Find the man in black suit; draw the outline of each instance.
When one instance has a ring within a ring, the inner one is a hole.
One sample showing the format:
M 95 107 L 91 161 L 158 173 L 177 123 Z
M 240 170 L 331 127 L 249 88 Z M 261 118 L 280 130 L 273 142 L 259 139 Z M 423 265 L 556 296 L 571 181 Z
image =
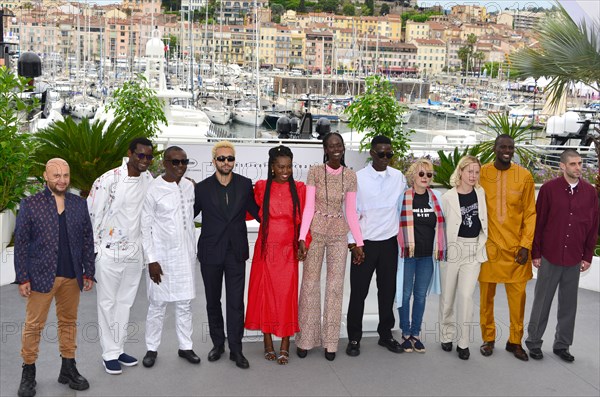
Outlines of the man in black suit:
M 223 276 L 225 275 L 227 331 L 230 358 L 239 367 L 244 369 L 249 368 L 249 363 L 242 353 L 242 341 L 244 326 L 244 309 L 245 263 L 249 256 L 249 250 L 245 218 L 248 211 L 257 221 L 259 208 L 254 199 L 251 180 L 233 172 L 235 161 L 235 149 L 231 141 L 216 142 L 212 150 L 213 164 L 217 170 L 214 174 L 196 185 L 194 212 L 196 217 L 202 211 L 202 224 L 201 233 L 198 243 L 198 257 L 205 288 L 210 335 L 214 346 L 207 357 L 210 362 L 218 360 L 224 352 L 225 334 L 221 303 Z

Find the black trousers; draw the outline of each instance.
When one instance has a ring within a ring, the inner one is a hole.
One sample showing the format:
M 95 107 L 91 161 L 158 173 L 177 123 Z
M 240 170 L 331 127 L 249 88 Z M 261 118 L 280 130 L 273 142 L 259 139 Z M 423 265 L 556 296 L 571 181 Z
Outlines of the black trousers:
M 236 261 L 234 255 L 228 252 L 223 263 L 219 264 L 201 264 L 201 269 L 205 290 L 210 336 L 214 346 L 218 346 L 224 344 L 226 338 L 221 303 L 223 276 L 225 276 L 227 336 L 230 352 L 241 352 L 244 327 L 244 300 L 245 274 L 245 262 Z
M 373 273 L 376 272 L 378 303 L 379 322 L 377 330 L 381 338 L 387 339 L 392 338 L 392 332 L 395 322 L 393 305 L 396 291 L 396 276 L 398 260 L 398 246 L 397 237 L 395 236 L 387 240 L 381 241 L 373 241 L 365 240 L 363 249 L 365 254 L 365 261 L 360 265 L 351 264 L 350 281 L 351 290 L 347 318 L 347 328 L 349 340 L 360 341 L 362 336 L 362 322 L 364 311 L 364 303 L 368 294 Z

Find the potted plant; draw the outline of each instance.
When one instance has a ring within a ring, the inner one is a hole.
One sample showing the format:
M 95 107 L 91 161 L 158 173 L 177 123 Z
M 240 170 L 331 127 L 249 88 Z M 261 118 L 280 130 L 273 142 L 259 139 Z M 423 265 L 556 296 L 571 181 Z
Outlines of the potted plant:
M 32 166 L 31 156 L 34 151 L 34 146 L 28 134 L 23 131 L 25 127 L 27 115 L 32 111 L 36 101 L 30 101 L 23 96 L 27 86 L 28 79 L 17 76 L 3 65 L 0 69 L 0 213 L 0 247 L 2 251 L 10 241 L 14 227 L 16 207 L 24 196 L 32 191 L 33 185 L 28 181 L 29 172 Z

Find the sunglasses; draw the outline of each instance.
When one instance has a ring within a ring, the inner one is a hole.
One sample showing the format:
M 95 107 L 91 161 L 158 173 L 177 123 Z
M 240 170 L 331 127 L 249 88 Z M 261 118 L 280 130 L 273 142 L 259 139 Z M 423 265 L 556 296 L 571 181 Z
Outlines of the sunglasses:
M 180 164 L 184 165 L 188 165 L 190 161 L 189 159 L 172 159 L 170 160 L 164 160 L 168 162 L 169 162 L 174 166 L 179 166 Z
M 432 172 L 428 172 L 426 173 L 422 171 L 421 170 L 418 174 L 419 177 L 425 177 L 423 176 L 427 175 L 427 178 L 431 178 L 433 177 L 433 173 Z
M 145 157 L 148 161 L 152 161 L 154 157 L 153 155 L 147 155 L 143 153 L 139 153 L 135 152 L 134 153 L 137 157 L 139 160 L 143 160 Z
M 385 156 L 387 159 L 391 159 L 394 155 L 394 153 L 392 152 L 376 152 L 377 156 L 381 159 L 383 159 Z
M 217 157 L 214 159 L 220 162 L 226 162 L 224 161 L 233 162 L 235 161 L 235 156 L 224 156 L 222 155 Z

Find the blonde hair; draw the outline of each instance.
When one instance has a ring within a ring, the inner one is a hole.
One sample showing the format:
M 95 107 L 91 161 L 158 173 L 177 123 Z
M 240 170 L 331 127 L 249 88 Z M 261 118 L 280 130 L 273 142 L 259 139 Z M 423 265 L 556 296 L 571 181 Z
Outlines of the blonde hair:
M 410 166 L 406 173 L 407 182 L 409 186 L 413 186 L 415 177 L 420 167 L 424 169 L 433 171 L 433 163 L 426 158 L 420 158 L 410 165 Z
M 477 157 L 470 155 L 466 155 L 460 159 L 455 170 L 453 172 L 451 176 L 449 181 L 451 186 L 456 187 L 460 185 L 461 177 L 463 170 L 472 164 L 478 164 L 481 169 L 481 163 Z M 479 187 L 479 179 L 476 184 L 476 187 Z
M 234 157 L 235 155 L 235 148 L 233 143 L 229 141 L 225 140 L 215 143 L 215 144 L 212 149 L 212 155 L 213 159 L 215 159 L 217 150 L 221 148 L 228 148 L 232 150 L 233 152 Z

